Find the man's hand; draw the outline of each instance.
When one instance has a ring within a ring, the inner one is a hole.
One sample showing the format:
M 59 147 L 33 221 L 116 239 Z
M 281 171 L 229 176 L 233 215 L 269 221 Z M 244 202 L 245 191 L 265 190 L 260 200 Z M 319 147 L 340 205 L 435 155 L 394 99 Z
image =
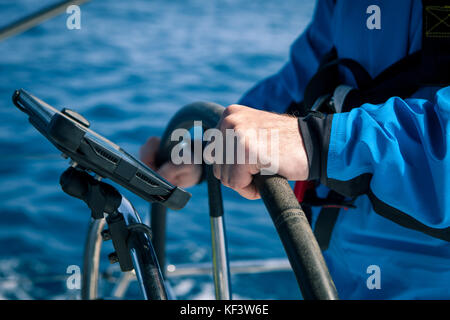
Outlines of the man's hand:
M 246 164 L 213 164 L 214 176 L 225 185 L 233 189 L 247 199 L 256 199 L 260 197 L 258 190 L 252 183 L 253 175 L 270 166 L 272 172 L 280 175 L 289 180 L 306 180 L 308 176 L 308 163 L 305 149 L 298 125 L 298 118 L 262 111 L 239 105 L 230 105 L 224 112 L 217 126 L 226 140 L 226 129 L 234 130 L 238 138 L 238 149 L 240 145 L 245 151 Z M 250 163 L 249 159 L 256 159 L 256 162 Z M 255 140 L 254 132 L 258 133 Z M 265 131 L 267 134 L 259 134 Z
M 199 180 L 202 173 L 202 169 L 201 165 L 191 164 L 186 164 L 176 165 L 171 162 L 164 163 L 160 168 L 156 169 L 156 157 L 160 143 L 160 138 L 156 137 L 150 137 L 144 145 L 140 149 L 140 160 L 157 172 L 172 184 L 185 188 L 195 185 Z

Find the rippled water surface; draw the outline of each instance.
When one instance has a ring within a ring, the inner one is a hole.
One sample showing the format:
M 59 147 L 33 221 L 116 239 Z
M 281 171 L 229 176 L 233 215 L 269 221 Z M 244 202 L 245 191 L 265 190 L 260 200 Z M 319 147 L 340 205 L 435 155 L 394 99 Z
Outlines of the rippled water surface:
M 314 2 L 294 0 L 270 1 L 230 0 L 226 1 L 94 0 L 82 7 L 81 30 L 67 30 L 66 13 L 20 35 L 0 42 L 0 243 L 0 299 L 62 299 L 79 297 L 79 291 L 66 289 L 67 265 L 80 265 L 89 212 L 84 204 L 63 194 L 58 183 L 60 173 L 68 166 L 54 147 L 43 138 L 11 103 L 13 89 L 23 87 L 58 108 L 70 106 L 90 120 L 93 128 L 134 154 L 148 136 L 161 134 L 171 115 L 184 105 L 193 101 L 206 100 L 226 105 L 236 102 L 243 93 L 259 80 L 277 71 L 287 59 L 290 44 L 310 21 Z M 275 258 L 284 257 L 284 253 L 270 220 L 261 202 L 244 200 L 228 188 L 224 193 L 230 260 Z M 184 210 L 170 213 L 168 224 L 168 259 L 172 264 L 211 261 L 209 225 L 205 185 L 191 188 L 194 197 Z M 299 295 L 292 273 L 259 274 L 232 276 L 234 297 L 255 299 L 274 298 L 296 299 Z M 192 299 L 214 298 L 211 276 L 172 278 L 172 284 L 179 298 Z M 56 1 L 17 0 L 0 2 L 0 23 L 4 25 Z M 142 216 L 148 214 L 148 203 L 125 191 Z M 127 297 L 139 298 L 137 287 L 133 285 Z M 105 260 L 102 269 L 109 266 Z

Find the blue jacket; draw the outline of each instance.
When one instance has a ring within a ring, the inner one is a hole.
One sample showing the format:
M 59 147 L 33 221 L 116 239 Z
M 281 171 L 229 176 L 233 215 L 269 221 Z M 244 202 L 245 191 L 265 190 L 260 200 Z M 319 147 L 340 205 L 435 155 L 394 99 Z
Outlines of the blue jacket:
M 426 233 L 403 226 L 401 220 L 448 235 L 450 224 L 450 118 L 450 87 L 440 89 L 425 87 L 406 100 L 394 96 L 381 105 L 365 104 L 346 113 L 335 114 L 331 117 L 328 149 L 326 155 L 326 167 L 322 168 L 321 181 L 349 181 L 366 173 L 371 177 L 368 187 L 371 192 L 359 196 L 355 202 L 356 208 L 340 212 L 329 247 L 324 254 L 340 296 L 345 299 L 450 299 L 450 243 Z M 355 59 L 374 77 L 390 65 L 421 48 L 422 22 L 422 4 L 420 0 L 383 1 L 379 0 L 318 0 L 312 21 L 306 30 L 292 45 L 289 62 L 276 74 L 259 83 L 244 96 L 239 103 L 261 109 L 284 112 L 292 101 L 302 101 L 306 85 L 316 71 L 322 57 L 334 46 L 339 57 Z M 368 18 L 367 8 L 375 3 L 381 10 L 381 29 L 370 29 L 365 25 Z M 384 216 L 374 209 L 374 199 L 401 215 L 400 220 Z M 373 265 L 380 267 L 380 289 L 368 289 Z M 347 74 L 341 74 L 347 84 L 354 85 L 354 79 Z M 323 196 L 327 194 L 327 187 L 321 187 L 319 191 Z M 317 217 L 317 209 L 312 218 L 313 227 Z

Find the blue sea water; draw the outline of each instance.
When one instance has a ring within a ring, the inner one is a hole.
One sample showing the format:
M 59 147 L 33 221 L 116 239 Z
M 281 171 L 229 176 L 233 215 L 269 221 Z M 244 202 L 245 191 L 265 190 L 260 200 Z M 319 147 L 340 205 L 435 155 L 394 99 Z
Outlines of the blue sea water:
M 56 17 L 24 33 L 0 42 L 0 299 L 71 299 L 79 297 L 79 290 L 68 290 L 66 284 L 66 268 L 70 265 L 81 265 L 84 241 L 89 220 L 89 211 L 84 204 L 64 194 L 59 187 L 59 176 L 68 165 L 56 149 L 41 136 L 27 121 L 26 117 L 11 104 L 13 90 L 22 87 L 58 108 L 70 107 L 78 111 L 91 121 L 92 128 L 136 155 L 140 146 L 150 135 L 160 135 L 171 116 L 184 105 L 194 101 L 204 100 L 226 105 L 236 102 L 243 93 L 259 80 L 276 72 L 288 58 L 289 46 L 308 23 L 313 11 L 314 1 L 286 0 L 279 1 L 221 0 L 202 1 L 198 0 L 171 1 L 155 0 L 103 1 L 93 0 L 81 7 L 81 30 L 69 30 L 66 26 L 67 13 Z M 285 256 L 279 240 L 261 201 L 247 201 L 231 190 L 224 188 L 224 201 L 230 260 L 276 258 Z M 168 259 L 172 264 L 211 261 L 209 225 L 206 188 L 202 185 L 190 189 L 194 197 L 181 212 L 170 212 L 168 219 Z M 296 299 L 300 295 L 293 274 L 285 272 L 255 275 L 232 275 L 233 298 L 264 299 Z M 173 278 L 171 282 L 178 297 L 186 299 L 205 299 L 214 297 L 211 276 Z M 55 2 L 56 0 L 17 0 L 0 2 L 0 27 Z M 148 215 L 148 203 L 125 191 L 141 215 Z M 140 298 L 135 283 L 130 290 L 128 298 Z M 102 269 L 109 265 L 104 259 Z

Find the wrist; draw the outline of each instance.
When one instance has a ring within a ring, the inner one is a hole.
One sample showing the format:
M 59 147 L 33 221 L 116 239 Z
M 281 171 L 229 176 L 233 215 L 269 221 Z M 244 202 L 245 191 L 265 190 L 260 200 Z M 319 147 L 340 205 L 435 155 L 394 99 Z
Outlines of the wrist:
M 326 179 L 326 172 L 329 142 L 331 129 L 332 115 L 329 115 L 318 112 L 312 112 L 305 117 L 298 118 L 299 129 L 302 137 L 307 160 L 308 173 L 307 180 L 319 180 Z

